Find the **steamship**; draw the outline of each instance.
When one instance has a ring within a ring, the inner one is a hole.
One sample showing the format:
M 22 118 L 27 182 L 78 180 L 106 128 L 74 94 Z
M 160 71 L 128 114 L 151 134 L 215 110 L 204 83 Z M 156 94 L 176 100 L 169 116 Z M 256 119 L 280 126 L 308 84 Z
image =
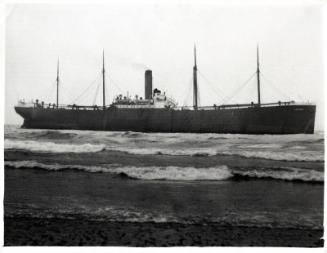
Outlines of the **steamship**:
M 261 103 L 260 92 L 260 81 L 259 52 L 257 48 L 257 67 L 256 71 L 257 83 L 257 93 L 258 99 L 257 103 L 239 104 L 227 104 L 208 106 L 198 106 L 198 91 L 196 51 L 194 47 L 193 88 L 193 107 L 179 107 L 176 102 L 158 89 L 152 89 L 152 70 L 145 70 L 145 94 L 144 98 L 136 96 L 134 98 L 118 95 L 110 105 L 106 105 L 105 86 L 105 74 L 104 53 L 102 73 L 103 106 L 67 105 L 59 105 L 59 62 L 57 66 L 57 76 L 56 80 L 57 90 L 56 104 L 46 104 L 37 100 L 30 104 L 20 101 L 15 110 L 24 120 L 22 128 L 54 129 L 100 130 L 111 131 L 167 132 L 208 133 L 265 134 L 310 134 L 314 133 L 315 116 L 316 106 L 312 104 L 303 104 L 292 101 L 269 103 Z

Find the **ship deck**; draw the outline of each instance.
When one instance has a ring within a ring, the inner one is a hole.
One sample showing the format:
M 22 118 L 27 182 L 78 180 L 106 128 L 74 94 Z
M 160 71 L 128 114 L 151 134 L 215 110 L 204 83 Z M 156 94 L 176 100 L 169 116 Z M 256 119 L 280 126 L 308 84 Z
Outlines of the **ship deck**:
M 50 104 L 49 105 L 33 103 L 28 103 L 20 104 L 16 107 L 34 108 L 47 109 L 54 109 L 77 110 L 106 110 L 110 108 L 131 109 L 160 109 L 183 110 L 219 110 L 238 109 L 247 108 L 270 107 L 281 106 L 304 105 L 314 105 L 311 103 L 297 103 L 293 101 L 282 101 L 284 102 L 278 101 L 280 102 L 268 103 L 261 103 L 260 105 L 256 103 L 234 104 L 227 104 L 207 106 L 200 106 L 195 109 L 193 106 L 181 106 L 166 108 L 165 107 L 161 108 L 145 105 L 129 104 L 119 105 L 119 108 L 116 104 L 112 104 L 108 106 L 102 107 L 104 106 L 90 105 L 75 105 L 77 104 L 69 105 L 64 105 L 64 104 L 57 106 Z

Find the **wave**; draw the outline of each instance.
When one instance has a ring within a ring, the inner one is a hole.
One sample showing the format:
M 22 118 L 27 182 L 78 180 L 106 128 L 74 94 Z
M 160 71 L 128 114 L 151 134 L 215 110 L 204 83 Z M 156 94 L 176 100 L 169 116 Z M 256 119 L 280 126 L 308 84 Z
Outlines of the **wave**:
M 5 138 L 30 138 L 59 139 L 63 139 L 63 140 L 76 137 L 83 140 L 98 139 L 102 140 L 108 138 L 111 140 L 115 138 L 122 139 L 125 141 L 136 140 L 141 139 L 145 141 L 157 140 L 161 143 L 172 142 L 178 143 L 182 142 L 205 143 L 209 142 L 218 144 L 229 142 L 237 144 L 243 143 L 248 144 L 255 144 L 259 143 L 266 144 L 274 144 L 272 143 L 283 144 L 297 142 L 304 144 L 317 143 L 324 144 L 324 135 L 322 134 L 316 133 L 312 135 L 301 134 L 291 135 L 255 135 L 233 134 L 198 133 L 149 133 L 126 131 L 102 131 L 80 130 L 55 130 L 33 129 L 26 129 L 5 125 Z
M 309 140 L 307 140 L 303 141 L 305 140 L 291 141 L 287 143 L 291 144 L 299 144 L 303 145 L 312 144 L 324 144 L 324 138 L 319 138 L 317 139 Z
M 61 139 L 63 140 L 72 139 L 78 136 L 80 134 L 79 133 L 67 130 L 68 131 L 62 130 L 50 130 L 30 129 L 22 129 L 18 128 L 20 129 L 6 129 L 5 132 L 5 138 L 16 139 L 33 139 L 37 138 L 48 139 Z
M 118 172 L 124 173 L 130 177 L 133 178 L 145 180 L 166 180 L 189 181 L 194 181 L 201 180 L 212 181 L 227 180 L 233 176 L 232 172 L 229 170 L 227 166 L 223 165 L 222 166 L 206 168 L 182 167 L 171 166 L 165 167 L 122 167 L 117 169 Z
M 271 160 L 284 161 L 293 161 L 316 162 L 320 162 L 324 161 L 324 155 L 316 152 L 296 149 L 295 152 L 290 151 L 286 152 L 281 150 L 277 151 L 265 150 L 267 151 L 250 150 L 252 151 L 235 149 L 233 150 L 229 147 L 223 148 L 227 150 L 222 150 L 222 147 L 218 150 L 214 148 L 190 148 L 186 149 L 160 148 L 142 148 L 118 147 L 113 148 L 107 147 L 106 150 L 115 151 L 119 151 L 124 152 L 129 154 L 140 155 L 160 155 L 183 156 L 204 156 L 226 155 L 231 156 L 236 155 L 241 157 L 250 158 L 258 158 Z
M 6 203 L 5 206 L 5 217 L 15 217 L 19 216 L 23 217 L 44 218 L 60 218 L 81 220 L 81 219 L 85 218 L 89 220 L 100 220 L 124 222 L 153 222 L 157 223 L 174 222 L 179 222 L 178 218 L 171 215 L 149 212 L 150 211 L 145 212 L 144 210 L 131 207 L 126 208 L 120 207 L 107 206 L 95 208 L 96 207 L 87 206 L 79 204 L 71 206 L 62 206 L 58 204 L 55 209 L 40 207 L 34 204 Z
M 15 149 L 39 152 L 57 153 L 72 152 L 76 153 L 97 152 L 105 150 L 112 151 L 119 151 L 137 155 L 203 156 L 228 155 L 234 156 L 235 155 L 248 158 L 259 158 L 273 160 L 298 161 L 324 161 L 324 154 L 323 150 L 324 136 L 320 134 L 308 135 L 301 134 L 297 135 L 261 135 L 255 136 L 251 135 L 229 134 L 212 134 L 172 133 L 146 133 L 126 131 L 126 132 L 96 131 L 62 130 L 20 129 L 22 128 L 5 126 L 5 149 Z
M 31 160 L 27 160 L 25 161 L 5 161 L 5 166 L 11 167 L 19 169 L 25 168 L 36 169 L 42 169 L 51 171 L 72 170 L 80 170 L 88 172 L 92 172 L 96 173 L 100 172 L 107 173 L 105 172 L 110 172 L 112 171 L 108 168 L 97 166 L 89 166 L 65 164 L 57 164 L 59 163 L 49 164 L 42 163 L 35 161 Z M 118 166 L 116 165 L 111 165 L 114 166 Z
M 289 150 L 285 151 L 281 150 L 277 151 L 273 151 L 269 150 L 264 151 L 252 150 L 254 151 L 241 150 L 223 151 L 217 152 L 217 154 L 226 155 L 236 155 L 247 158 L 259 158 L 271 160 L 284 161 L 293 161 L 316 162 L 323 162 L 324 160 L 324 155 L 322 152 L 321 154 L 313 151 L 299 151 L 299 148 L 294 151 Z
M 204 215 L 187 215 L 169 211 L 145 210 L 141 208 L 131 207 L 107 206 L 97 207 L 74 203 L 69 206 L 57 205 L 56 208 L 47 208 L 32 204 L 5 203 L 4 208 L 5 217 L 19 217 L 23 218 L 27 217 L 38 218 L 54 218 L 76 220 L 85 220 L 122 222 L 145 223 L 143 222 L 164 223 L 195 224 L 210 224 L 215 223 L 224 226 L 268 227 L 279 228 L 301 228 L 322 229 L 320 217 L 308 216 L 295 211 L 291 212 L 282 210 L 276 213 L 261 211 L 241 211 L 235 212 L 229 211 L 217 214 Z
M 72 165 L 50 164 L 46 164 L 35 161 L 5 161 L 5 165 L 10 167 L 19 168 L 27 168 L 51 170 L 57 171 L 60 170 L 81 170 L 89 172 L 99 172 L 116 174 L 120 175 L 124 174 L 130 178 L 146 180 L 170 180 L 185 181 L 208 180 L 225 180 L 233 176 L 228 167 L 224 165 L 215 167 L 207 168 L 182 167 L 172 166 L 163 167 L 157 166 L 140 167 L 132 166 L 121 166 L 114 164 L 108 165 L 108 167 L 94 166 Z
M 237 169 L 233 170 L 233 174 L 235 177 L 250 178 L 259 178 L 257 179 L 263 178 L 278 179 L 288 181 L 293 181 L 316 182 L 324 182 L 324 172 L 320 171 L 306 169 L 287 167 L 282 167 L 277 169 L 275 168 L 264 168 L 260 169 L 246 170 L 247 171 Z
M 243 147 L 239 145 L 236 147 L 226 145 L 222 145 L 219 147 L 179 148 L 181 147 L 150 147 L 146 148 L 143 144 L 139 147 L 135 147 L 120 145 L 115 145 L 118 143 L 111 141 L 111 145 L 86 143 L 82 144 L 72 143 L 58 143 L 41 141 L 43 142 L 28 140 L 19 140 L 5 139 L 4 146 L 6 150 L 26 150 L 34 152 L 53 153 L 93 153 L 107 150 L 110 151 L 118 151 L 136 155 L 160 155 L 183 156 L 204 156 L 227 155 L 231 156 L 235 155 L 247 158 L 259 158 L 273 160 L 296 161 L 302 161 L 319 162 L 324 161 L 324 154 L 320 152 L 304 150 L 297 147 L 293 149 L 288 149 L 286 153 L 282 148 L 277 148 L 273 150 L 268 149 L 260 151 L 257 149 L 261 146 L 257 144 Z M 267 143 L 266 147 L 277 147 L 277 145 L 268 145 Z M 253 150 L 244 150 L 251 147 L 257 147 Z
M 39 137 L 47 138 L 48 139 L 69 139 L 73 138 L 77 136 L 77 133 L 69 133 L 57 131 L 43 131 L 45 132 L 40 132 Z
M 88 144 L 90 143 L 82 144 L 74 144 L 58 143 L 48 142 L 28 141 L 5 139 L 4 144 L 5 149 L 10 150 L 26 150 L 34 152 L 38 152 L 59 153 L 84 153 L 97 152 L 105 150 L 105 145 L 101 144 Z
M 217 167 L 201 168 L 189 167 L 167 166 L 168 167 L 154 166 L 139 167 L 133 166 L 121 166 L 117 164 L 112 164 L 105 166 L 64 165 L 60 164 L 46 164 L 35 161 L 5 161 L 5 166 L 10 167 L 19 168 L 43 169 L 52 171 L 65 170 L 79 170 L 96 173 L 109 173 L 127 177 L 132 179 L 149 180 L 191 181 L 214 181 L 251 178 L 258 179 L 264 178 L 291 181 L 316 182 L 324 182 L 324 172 L 314 170 L 288 167 L 276 168 L 252 168 L 254 169 L 230 168 L 225 165 L 215 166 Z

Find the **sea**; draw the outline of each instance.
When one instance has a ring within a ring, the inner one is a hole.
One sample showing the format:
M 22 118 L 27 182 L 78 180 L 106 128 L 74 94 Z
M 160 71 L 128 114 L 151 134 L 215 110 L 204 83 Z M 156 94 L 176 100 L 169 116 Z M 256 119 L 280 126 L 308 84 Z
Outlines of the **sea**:
M 5 125 L 4 130 L 5 184 L 4 213 L 5 217 L 16 217 L 80 219 L 115 222 L 152 222 L 156 223 L 213 224 L 227 226 L 323 229 L 324 154 L 324 133 L 319 131 L 311 135 L 254 135 L 220 134 L 166 133 L 145 133 L 125 131 L 118 132 L 94 131 L 23 129 L 16 125 Z

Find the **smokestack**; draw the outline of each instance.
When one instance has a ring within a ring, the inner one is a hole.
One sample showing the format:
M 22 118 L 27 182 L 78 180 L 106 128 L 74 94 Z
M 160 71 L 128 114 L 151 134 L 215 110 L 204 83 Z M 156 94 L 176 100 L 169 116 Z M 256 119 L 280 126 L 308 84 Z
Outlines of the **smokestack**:
M 152 71 L 150 70 L 146 70 L 145 73 L 145 99 L 152 99 Z

